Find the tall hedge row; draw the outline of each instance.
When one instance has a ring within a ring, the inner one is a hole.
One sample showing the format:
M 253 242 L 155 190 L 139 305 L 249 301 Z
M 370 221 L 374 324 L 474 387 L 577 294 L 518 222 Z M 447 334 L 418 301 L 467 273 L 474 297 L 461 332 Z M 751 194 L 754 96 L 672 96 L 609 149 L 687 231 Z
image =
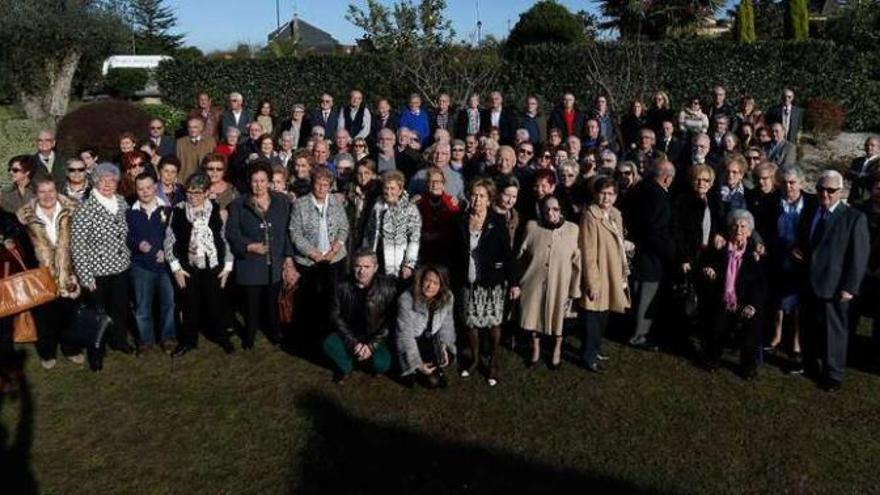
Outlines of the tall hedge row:
M 606 87 L 612 94 L 612 104 L 618 112 L 624 111 L 633 97 L 647 98 L 653 89 L 662 89 L 670 93 L 675 109 L 693 95 L 707 96 L 714 85 L 723 84 L 731 95 L 750 93 L 765 108 L 777 103 L 782 87 L 792 86 L 801 102 L 817 96 L 839 104 L 846 111 L 848 128 L 854 130 L 880 130 L 880 55 L 859 53 L 852 48 L 821 41 L 791 42 L 763 42 L 741 45 L 722 40 L 694 40 L 634 45 L 611 43 L 584 47 L 533 46 L 507 53 L 485 88 L 481 87 L 478 76 L 473 89 L 480 91 L 498 89 L 517 102 L 532 92 L 547 101 L 555 102 L 563 91 L 573 91 L 582 102 Z M 403 69 L 388 56 L 374 53 L 357 53 L 350 55 L 310 55 L 291 59 L 165 62 L 160 66 L 157 77 L 167 102 L 180 107 L 190 107 L 198 90 L 206 90 L 220 103 L 229 91 L 240 91 L 250 103 L 267 96 L 280 110 L 300 101 L 313 106 L 324 90 L 342 100 L 348 90 L 355 87 L 363 89 L 369 98 L 382 95 L 401 105 L 410 93 L 417 90 L 415 75 Z M 473 62 L 465 53 L 440 59 L 450 74 Z M 424 77 L 437 79 L 436 64 L 424 70 Z M 485 51 L 474 55 L 474 59 L 487 56 Z

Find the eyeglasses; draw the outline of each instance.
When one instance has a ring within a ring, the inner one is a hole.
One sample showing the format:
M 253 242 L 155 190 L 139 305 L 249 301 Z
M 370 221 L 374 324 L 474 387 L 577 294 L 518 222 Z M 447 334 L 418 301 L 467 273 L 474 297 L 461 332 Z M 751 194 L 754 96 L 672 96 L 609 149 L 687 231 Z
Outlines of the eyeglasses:
M 363 144 L 356 144 L 355 143 L 354 148 L 364 148 L 367 147 Z
M 559 207 L 551 207 L 553 206 L 545 208 L 548 211 L 557 212 L 561 211 Z
M 68 172 L 71 173 L 76 173 L 85 172 L 86 168 L 84 167 L 70 167 L 72 168 L 68 168 Z
M 553 158 L 551 154 L 545 154 L 540 158 L 547 160 L 551 159 Z
M 321 103 L 332 103 L 332 100 L 327 99 L 323 99 L 322 98 Z
M 817 194 L 826 193 L 830 195 L 832 195 L 840 191 L 842 189 L 840 188 L 832 188 L 821 186 L 817 186 L 816 188 Z
M 626 177 L 633 176 L 633 171 L 625 171 L 621 172 L 621 175 Z
M 186 193 L 187 195 L 196 196 L 202 195 L 205 194 L 205 191 L 201 190 L 187 190 Z
M 24 170 L 22 168 L 16 167 L 12 167 L 7 170 L 11 173 L 20 173 Z
M 463 148 L 454 148 L 453 147 L 452 152 L 465 152 L 465 149 Z
M 161 126 L 152 126 L 151 125 L 150 130 L 162 130 L 165 129 Z
M 216 167 L 206 167 L 205 170 L 209 172 L 220 172 L 224 171 L 224 167 L 218 167 L 214 166 Z
M 534 153 L 534 151 L 530 150 L 523 149 L 519 150 L 520 155 L 521 154 L 533 155 Z

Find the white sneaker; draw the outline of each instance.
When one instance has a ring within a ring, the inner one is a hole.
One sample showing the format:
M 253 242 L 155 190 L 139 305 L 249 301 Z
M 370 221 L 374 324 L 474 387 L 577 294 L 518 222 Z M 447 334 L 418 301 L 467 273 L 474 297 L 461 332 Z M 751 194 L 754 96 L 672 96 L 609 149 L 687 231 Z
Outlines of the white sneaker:
M 83 353 L 82 353 L 75 355 L 71 356 L 67 356 L 67 359 L 71 362 L 75 364 L 80 365 L 84 364 L 85 360 L 85 357 Z
M 610 359 L 609 356 L 601 354 L 597 354 L 597 359 L 600 361 L 607 361 Z
M 466 378 L 470 377 L 470 375 L 469 371 L 465 369 L 466 370 L 461 370 L 460 375 L 462 378 Z
M 41 360 L 41 366 L 45 369 L 50 370 L 48 369 L 53 369 L 56 365 L 57 363 L 55 359 L 51 359 L 47 360 Z
M 487 382 L 490 387 L 495 387 L 498 383 L 498 381 L 497 380 L 493 378 L 489 378 L 487 381 Z

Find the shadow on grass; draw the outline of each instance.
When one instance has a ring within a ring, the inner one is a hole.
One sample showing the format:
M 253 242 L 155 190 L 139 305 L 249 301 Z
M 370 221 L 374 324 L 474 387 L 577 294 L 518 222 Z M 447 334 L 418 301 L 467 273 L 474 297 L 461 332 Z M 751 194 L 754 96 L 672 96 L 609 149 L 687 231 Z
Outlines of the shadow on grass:
M 15 386 L 14 390 L 6 391 L 0 390 L 0 418 L 8 417 L 15 418 L 17 424 L 8 427 L 0 421 L 0 492 L 12 494 L 28 494 L 37 493 L 37 485 L 31 467 L 31 452 L 33 440 L 33 426 L 34 422 L 33 399 L 29 383 L 23 372 L 24 366 L 24 352 L 0 354 L 0 387 L 10 379 Z M 18 407 L 17 413 L 3 415 L 3 407 Z
M 562 493 L 576 487 L 578 491 L 595 489 L 625 493 L 661 493 L 608 477 L 531 462 L 518 456 L 476 446 L 452 443 L 359 417 L 346 410 L 338 402 L 316 393 L 310 393 L 297 400 L 297 407 L 313 422 L 312 435 L 300 457 L 303 464 L 293 467 L 288 478 L 288 493 L 378 494 L 409 493 Z

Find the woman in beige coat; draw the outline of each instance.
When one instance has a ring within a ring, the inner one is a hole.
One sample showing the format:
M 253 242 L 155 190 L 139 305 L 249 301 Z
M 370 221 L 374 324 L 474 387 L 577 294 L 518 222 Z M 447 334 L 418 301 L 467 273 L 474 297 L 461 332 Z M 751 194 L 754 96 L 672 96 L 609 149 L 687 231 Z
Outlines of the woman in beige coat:
M 539 361 L 541 352 L 540 343 L 541 334 L 553 336 L 555 342 L 550 368 L 557 369 L 561 361 L 562 330 L 567 307 L 571 299 L 580 297 L 580 280 L 581 256 L 578 244 L 578 226 L 562 217 L 559 200 L 550 195 L 541 202 L 541 217 L 539 221 L 531 221 L 525 226 L 526 231 L 518 257 L 524 270 L 520 283 L 521 291 L 521 304 L 520 325 L 524 330 L 532 333 L 532 356 L 528 363 L 530 368 Z
M 603 335 L 610 312 L 623 313 L 630 305 L 629 291 L 627 285 L 629 270 L 626 259 L 626 251 L 621 213 L 613 205 L 617 196 L 616 182 L 612 179 L 607 177 L 598 177 L 594 183 L 594 203 L 585 212 L 582 218 L 580 233 L 580 249 L 583 254 L 583 268 L 585 293 L 579 302 L 586 314 L 586 328 L 583 353 L 584 364 L 590 371 L 601 372 L 597 360 Z

